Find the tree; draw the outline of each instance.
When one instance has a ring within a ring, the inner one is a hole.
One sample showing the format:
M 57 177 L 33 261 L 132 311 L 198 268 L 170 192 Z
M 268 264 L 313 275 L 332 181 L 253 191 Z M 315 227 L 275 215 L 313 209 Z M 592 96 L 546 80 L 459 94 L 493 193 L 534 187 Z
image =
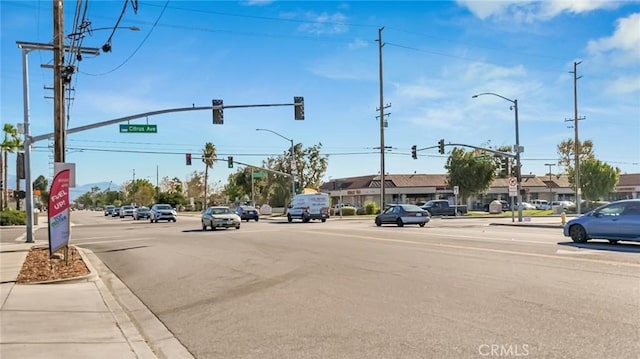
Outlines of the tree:
M 294 146 L 294 150 L 296 162 L 296 180 L 300 189 L 307 188 L 319 188 L 322 178 L 326 172 L 328 161 L 328 156 L 319 154 L 323 144 L 319 144 L 303 149 L 302 144 L 298 144 Z M 269 185 L 268 192 L 277 198 L 276 205 L 282 205 L 288 202 L 285 197 L 291 193 L 291 178 L 287 176 L 275 174 L 269 178 Z M 281 172 L 287 173 L 291 173 L 291 153 L 287 151 L 281 156 L 268 158 L 265 165 L 266 168 Z
M 208 193 L 207 189 L 208 173 L 208 169 L 213 167 L 213 165 L 217 159 L 217 152 L 215 146 L 211 142 L 207 142 L 204 147 L 202 151 L 202 160 L 205 164 L 204 187 L 204 201 L 203 208 L 206 208 L 207 204 L 207 199 Z
M 482 151 L 471 151 L 467 152 L 460 148 L 455 147 L 451 152 L 444 167 L 447 171 L 447 182 L 450 187 L 459 186 L 459 197 L 465 199 L 471 195 L 482 193 L 488 189 L 495 178 L 496 164 L 495 159 L 491 156 L 482 155 Z
M 566 168 L 568 174 L 569 174 L 570 182 L 575 185 L 573 182 L 573 177 L 570 173 L 573 171 L 575 163 L 575 141 L 571 139 L 567 139 L 562 141 L 557 147 L 557 151 L 559 156 L 558 164 Z M 578 141 L 579 153 L 579 158 L 580 162 L 589 159 L 595 158 L 593 151 L 593 145 L 592 140 Z
M 608 164 L 596 159 L 590 158 L 581 162 L 580 168 L 581 186 L 585 199 L 596 201 L 595 200 L 605 199 L 611 192 L 614 192 L 619 180 L 620 170 L 611 166 Z
M 40 192 L 39 201 L 41 202 L 37 205 L 41 210 L 43 206 L 48 203 L 48 199 L 49 195 L 48 190 L 48 180 L 42 175 L 40 175 L 34 180 L 32 188 L 35 190 L 39 190 Z
M 8 153 L 12 153 L 22 146 L 22 142 L 17 132 L 17 130 L 13 125 L 5 123 L 3 127 L 4 137 L 3 141 L 0 145 L 2 153 L 0 156 L 0 178 L 2 178 L 4 185 L 0 202 L 0 210 L 4 210 L 4 206 L 8 204 L 8 187 L 7 183 L 8 169 Z M 16 176 L 17 184 L 16 190 L 20 189 L 19 185 L 20 181 L 19 176 Z
M 149 180 L 145 179 L 136 179 L 135 181 L 129 182 L 124 186 L 126 194 L 126 198 L 129 203 L 134 203 L 138 205 L 148 205 L 152 203 L 155 196 L 155 189 L 153 185 Z
M 193 171 L 190 178 L 186 183 L 186 198 L 194 198 L 194 201 L 198 210 L 204 209 L 203 206 L 204 202 L 202 200 L 204 192 L 204 176 L 203 172 Z

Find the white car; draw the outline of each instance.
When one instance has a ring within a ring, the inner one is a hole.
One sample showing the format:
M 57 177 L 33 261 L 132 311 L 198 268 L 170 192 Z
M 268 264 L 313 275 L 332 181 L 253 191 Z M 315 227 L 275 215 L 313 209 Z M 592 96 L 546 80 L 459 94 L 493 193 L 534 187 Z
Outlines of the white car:
M 536 210 L 536 207 L 532 204 L 527 202 L 523 202 L 518 206 L 516 206 L 516 209 L 521 208 L 524 210 Z
M 150 210 L 150 214 L 149 218 L 151 223 L 155 222 L 156 224 L 160 220 L 164 220 L 176 222 L 177 215 L 175 209 L 171 205 L 167 204 L 154 204 Z

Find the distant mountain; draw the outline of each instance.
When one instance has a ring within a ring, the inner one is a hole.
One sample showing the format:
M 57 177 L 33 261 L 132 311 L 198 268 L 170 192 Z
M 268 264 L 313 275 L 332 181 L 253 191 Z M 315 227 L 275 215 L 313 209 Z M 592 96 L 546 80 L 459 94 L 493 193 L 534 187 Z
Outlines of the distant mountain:
M 121 186 L 120 184 L 114 184 L 108 181 L 99 182 L 80 185 L 76 184 L 76 187 L 70 189 L 70 200 L 73 201 L 80 196 L 88 192 L 91 192 L 92 187 L 96 187 L 100 190 L 97 191 L 114 190 L 119 190 Z M 15 190 L 16 186 L 16 176 L 9 174 L 7 177 L 7 188 Z M 24 190 L 25 188 L 25 183 L 22 179 L 21 185 L 21 189 Z

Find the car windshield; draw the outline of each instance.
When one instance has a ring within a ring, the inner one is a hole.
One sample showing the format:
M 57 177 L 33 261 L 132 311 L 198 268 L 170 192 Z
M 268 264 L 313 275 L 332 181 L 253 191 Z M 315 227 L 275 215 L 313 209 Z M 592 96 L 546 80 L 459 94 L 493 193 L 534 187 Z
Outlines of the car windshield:
M 228 208 L 212 208 L 211 211 L 212 214 L 227 214 L 231 213 L 230 209 Z
M 157 208 L 155 209 L 162 210 L 171 210 L 172 208 L 171 206 L 167 205 L 160 205 L 155 207 Z
M 416 205 L 407 204 L 405 205 L 401 205 L 401 206 L 405 211 L 410 212 L 423 212 L 423 209 L 422 209 Z

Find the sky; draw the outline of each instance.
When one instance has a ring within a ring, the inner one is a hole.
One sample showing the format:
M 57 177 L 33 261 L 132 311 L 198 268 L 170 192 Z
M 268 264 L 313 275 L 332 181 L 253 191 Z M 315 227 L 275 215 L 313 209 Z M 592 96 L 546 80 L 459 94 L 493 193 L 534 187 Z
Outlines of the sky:
M 516 136 L 514 102 L 518 102 L 518 128 L 523 174 L 564 173 L 558 162 L 557 144 L 574 136 L 574 62 L 577 70 L 578 140 L 592 140 L 596 157 L 626 173 L 640 173 L 640 1 L 549 0 L 545 1 L 209 1 L 64 1 L 64 33 L 76 34 L 83 15 L 93 31 L 84 35 L 82 47 L 101 48 L 111 35 L 111 52 L 83 56 L 71 81 L 73 90 L 67 113 L 68 129 L 158 110 L 211 106 L 212 99 L 222 99 L 225 105 L 292 104 L 294 95 L 304 97 L 305 120 L 295 120 L 293 106 L 226 108 L 223 125 L 213 125 L 211 109 L 164 114 L 129 121 L 133 124 L 156 124 L 158 133 L 120 133 L 118 123 L 67 135 L 66 161 L 76 163 L 76 185 L 111 181 L 115 186 L 134 179 L 189 178 L 193 171 L 205 171 L 198 157 L 207 142 L 215 144 L 219 160 L 210 171 L 211 183 L 226 184 L 228 176 L 239 168 L 227 169 L 226 157 L 258 167 L 267 157 L 288 152 L 291 140 L 306 147 L 321 144 L 321 153 L 329 157 L 325 180 L 380 173 L 380 108 L 382 92 L 386 124 L 384 128 L 385 174 L 444 173 L 447 157 L 434 148 L 439 141 L 483 147 L 514 146 Z M 53 38 L 53 1 L 0 1 L 1 39 L 1 123 L 21 124 L 24 118 L 22 54 L 15 41 L 50 43 Z M 52 69 L 40 66 L 53 63 L 52 51 L 38 49 L 28 54 L 30 132 L 33 137 L 53 133 Z M 53 176 L 53 141 L 45 140 L 33 143 L 31 178 Z M 416 160 L 411 157 L 412 144 L 421 149 Z M 191 167 L 185 164 L 186 152 L 194 157 Z

